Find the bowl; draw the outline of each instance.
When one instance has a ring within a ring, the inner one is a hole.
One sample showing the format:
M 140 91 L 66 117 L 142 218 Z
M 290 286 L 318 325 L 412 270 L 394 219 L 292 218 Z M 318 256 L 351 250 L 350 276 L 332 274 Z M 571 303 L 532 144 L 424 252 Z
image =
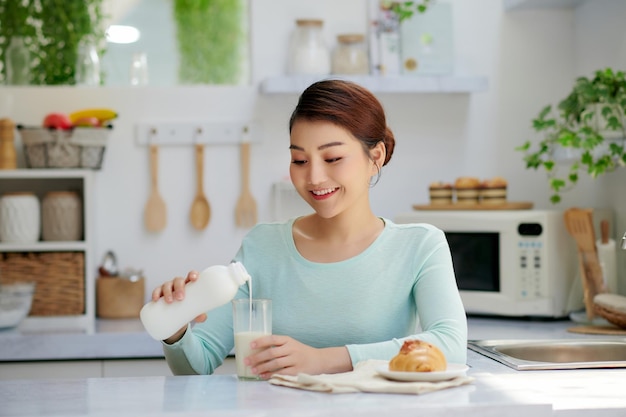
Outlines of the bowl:
M 12 328 L 18 326 L 21 322 L 29 313 L 32 304 L 35 287 L 35 283 L 15 283 L 11 284 L 0 284 L 0 329 Z

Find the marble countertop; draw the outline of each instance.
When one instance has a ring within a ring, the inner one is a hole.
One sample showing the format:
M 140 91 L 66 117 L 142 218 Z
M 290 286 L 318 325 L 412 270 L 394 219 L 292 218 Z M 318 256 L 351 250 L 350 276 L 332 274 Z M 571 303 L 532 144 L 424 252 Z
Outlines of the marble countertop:
M 0 416 L 163 416 L 343 416 L 347 415 L 374 416 L 391 414 L 395 417 L 410 416 L 501 416 L 516 417 L 579 416 L 609 417 L 626 415 L 626 397 L 623 392 L 626 369 L 604 369 L 549 371 L 517 371 L 472 351 L 468 351 L 469 375 L 476 379 L 469 385 L 420 395 L 362 394 L 325 394 L 274 386 L 264 382 L 239 381 L 232 375 L 34 380 L 16 380 L 0 381 Z M 122 321 L 98 321 L 93 333 L 0 332 L 0 355 L 3 361 L 66 359 L 162 357 L 160 344 L 147 336 L 137 320 Z M 536 321 L 469 318 L 469 339 L 533 339 L 598 337 L 567 332 L 574 323 L 567 321 Z M 43 341 L 55 343 L 52 348 L 43 346 Z M 32 342 L 41 346 L 29 346 Z

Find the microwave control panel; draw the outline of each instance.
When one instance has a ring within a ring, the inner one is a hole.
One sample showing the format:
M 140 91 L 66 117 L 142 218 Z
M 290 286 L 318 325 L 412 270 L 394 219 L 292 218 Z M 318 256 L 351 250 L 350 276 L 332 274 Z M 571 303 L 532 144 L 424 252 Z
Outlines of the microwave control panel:
M 544 290 L 542 286 L 543 281 L 542 277 L 544 273 L 543 256 L 544 242 L 542 236 L 543 227 L 538 223 L 520 223 L 518 226 L 518 232 L 520 239 L 518 242 L 518 264 L 520 276 L 518 295 L 521 299 L 532 299 L 545 297 Z

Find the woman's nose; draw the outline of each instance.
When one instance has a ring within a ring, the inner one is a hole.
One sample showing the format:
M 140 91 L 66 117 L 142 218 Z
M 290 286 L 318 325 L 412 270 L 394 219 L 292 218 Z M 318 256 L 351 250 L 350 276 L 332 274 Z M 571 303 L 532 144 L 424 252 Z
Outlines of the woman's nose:
M 309 165 L 309 169 L 307 173 L 307 183 L 314 185 L 318 185 L 324 183 L 326 179 L 326 175 L 324 167 L 322 163 L 316 162 L 311 161 Z

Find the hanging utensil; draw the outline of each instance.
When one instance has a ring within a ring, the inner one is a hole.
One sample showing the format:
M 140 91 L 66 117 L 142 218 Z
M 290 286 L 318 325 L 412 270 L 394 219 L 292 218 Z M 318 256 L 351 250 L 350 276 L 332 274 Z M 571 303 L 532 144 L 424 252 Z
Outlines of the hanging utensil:
M 236 205 L 235 214 L 236 226 L 244 228 L 249 228 L 253 226 L 257 223 L 257 209 L 256 202 L 250 190 L 249 183 L 249 175 L 250 145 L 248 135 L 248 128 L 246 125 L 243 132 L 242 142 L 240 146 L 240 153 L 241 163 L 240 167 L 241 171 L 241 192 Z
M 193 227 L 198 230 L 202 230 L 207 227 L 210 219 L 211 211 L 210 205 L 203 191 L 204 151 L 204 145 L 200 144 L 195 144 L 197 186 L 196 195 L 191 206 L 190 215 L 190 220 Z
M 592 217 L 592 210 L 588 209 L 570 208 L 564 212 L 564 218 L 566 227 L 569 233 L 574 239 L 577 244 L 579 265 L 582 279 L 584 300 L 587 316 L 590 321 L 594 318 L 594 309 L 593 300 L 596 294 L 605 292 L 603 281 L 603 275 L 597 252 Z
M 165 202 L 159 193 L 158 188 L 158 145 L 150 145 L 150 161 L 151 183 L 151 192 L 145 207 L 144 214 L 144 219 L 146 230 L 153 232 L 158 232 L 164 229 L 166 225 L 167 213 Z

